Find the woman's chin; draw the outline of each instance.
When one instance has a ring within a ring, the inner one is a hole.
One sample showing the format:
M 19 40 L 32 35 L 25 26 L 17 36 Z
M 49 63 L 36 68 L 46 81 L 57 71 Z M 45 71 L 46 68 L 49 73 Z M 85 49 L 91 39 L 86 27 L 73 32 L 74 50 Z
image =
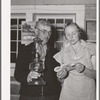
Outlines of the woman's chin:
M 75 45 L 77 43 L 75 42 L 70 42 L 71 45 Z
M 71 46 L 72 45 L 75 45 L 78 41 L 70 41 Z

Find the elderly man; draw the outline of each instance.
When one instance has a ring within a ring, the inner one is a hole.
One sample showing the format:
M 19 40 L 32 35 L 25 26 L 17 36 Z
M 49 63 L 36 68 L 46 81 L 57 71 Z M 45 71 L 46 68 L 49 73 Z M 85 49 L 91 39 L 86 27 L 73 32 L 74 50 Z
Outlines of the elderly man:
M 44 63 L 45 70 L 43 71 L 43 75 L 41 75 L 46 82 L 46 84 L 44 85 L 29 85 L 28 83 L 34 79 L 40 77 L 40 73 L 39 73 L 29 70 L 29 65 L 32 60 L 32 52 L 35 52 L 33 48 L 34 42 L 24 47 L 19 53 L 16 63 L 15 71 L 14 75 L 16 80 L 21 83 L 20 93 L 20 97 L 19 100 L 57 100 L 59 99 L 59 95 L 61 87 L 60 84 L 57 79 L 56 74 L 54 71 L 54 68 L 59 65 L 54 59 L 53 56 L 56 52 L 56 50 L 48 45 L 47 45 L 51 35 L 51 26 L 49 22 L 48 21 L 40 20 L 36 22 L 36 34 L 42 41 L 42 50 L 38 50 L 38 52 L 41 54 L 41 58 L 40 58 Z

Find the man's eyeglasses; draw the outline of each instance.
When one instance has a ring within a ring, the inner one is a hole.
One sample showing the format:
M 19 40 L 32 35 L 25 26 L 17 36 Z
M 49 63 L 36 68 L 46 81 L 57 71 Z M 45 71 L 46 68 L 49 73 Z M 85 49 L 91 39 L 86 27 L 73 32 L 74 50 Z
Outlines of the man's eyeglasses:
M 39 32 L 40 31 L 41 33 L 45 33 L 47 35 L 51 35 L 51 31 L 48 31 L 44 29 L 44 30 L 39 30 L 41 29 L 37 28 Z

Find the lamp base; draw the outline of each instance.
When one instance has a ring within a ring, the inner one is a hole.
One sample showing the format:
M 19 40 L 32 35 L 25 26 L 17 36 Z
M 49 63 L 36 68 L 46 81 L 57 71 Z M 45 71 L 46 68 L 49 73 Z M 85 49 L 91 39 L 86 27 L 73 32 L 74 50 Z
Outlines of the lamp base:
M 45 85 L 46 83 L 42 78 L 38 77 L 37 79 L 32 79 L 32 81 L 28 82 L 28 85 Z

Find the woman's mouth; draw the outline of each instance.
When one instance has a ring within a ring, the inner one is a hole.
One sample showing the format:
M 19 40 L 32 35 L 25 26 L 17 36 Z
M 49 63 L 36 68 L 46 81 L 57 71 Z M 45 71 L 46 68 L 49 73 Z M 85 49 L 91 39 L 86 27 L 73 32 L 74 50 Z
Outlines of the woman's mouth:
M 74 42 L 74 38 L 73 40 L 70 40 L 70 42 Z

